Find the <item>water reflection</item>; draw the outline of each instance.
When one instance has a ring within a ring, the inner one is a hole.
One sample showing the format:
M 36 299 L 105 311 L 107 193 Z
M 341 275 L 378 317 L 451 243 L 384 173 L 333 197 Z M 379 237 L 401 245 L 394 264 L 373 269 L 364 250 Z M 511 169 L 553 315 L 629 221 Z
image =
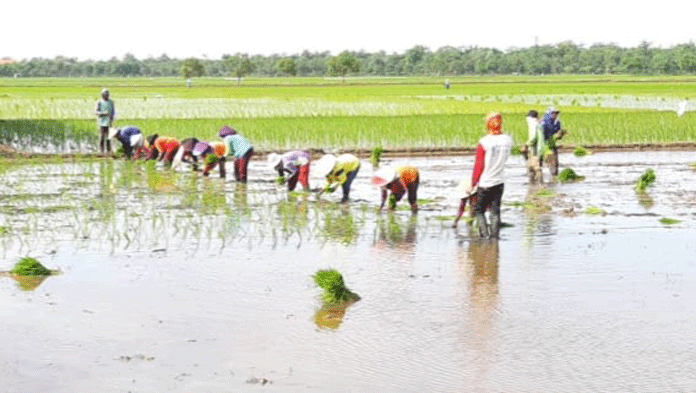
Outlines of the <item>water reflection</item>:
M 494 348 L 490 348 L 491 338 L 496 320 L 499 294 L 499 244 L 497 239 L 477 239 L 470 242 L 466 251 L 460 250 L 459 255 L 460 269 L 465 270 L 469 283 L 469 306 L 468 331 L 472 332 L 467 345 L 472 347 L 476 351 L 473 361 L 477 369 L 476 376 L 481 380 L 476 382 L 482 386 L 475 386 L 474 391 L 481 391 L 485 390 L 487 375 L 493 361 Z
M 309 194 L 299 194 L 289 193 L 287 201 L 280 201 L 278 204 L 278 210 L 280 217 L 282 230 L 285 234 L 298 232 L 307 227 L 309 220 Z
M 114 162 L 110 160 L 100 162 L 99 169 L 99 175 L 100 193 L 98 196 L 97 208 L 99 212 L 99 219 L 103 222 L 112 222 L 115 216 L 116 204 L 115 194 L 116 190 L 115 184 L 116 180 L 114 173 Z
M 355 243 L 359 234 L 358 226 L 348 205 L 343 204 L 341 205 L 329 205 L 324 211 L 322 234 L 327 238 L 346 245 Z
M 45 281 L 49 276 L 45 275 L 41 276 L 24 276 L 7 273 L 0 273 L 0 276 L 6 276 L 14 279 L 17 283 L 21 290 L 26 291 L 33 291 Z
M 335 330 L 337 330 L 343 321 L 347 308 L 356 302 L 354 299 L 350 301 L 341 302 L 334 304 L 325 304 L 315 313 L 314 320 L 316 325 L 320 328 L 325 328 Z
M 405 228 L 399 217 L 392 212 L 388 212 L 386 218 L 382 215 L 377 215 L 377 223 L 375 237 L 373 242 L 373 246 L 385 245 L 394 248 L 399 248 L 405 251 L 413 251 L 417 237 L 418 216 L 416 215 L 409 217 Z

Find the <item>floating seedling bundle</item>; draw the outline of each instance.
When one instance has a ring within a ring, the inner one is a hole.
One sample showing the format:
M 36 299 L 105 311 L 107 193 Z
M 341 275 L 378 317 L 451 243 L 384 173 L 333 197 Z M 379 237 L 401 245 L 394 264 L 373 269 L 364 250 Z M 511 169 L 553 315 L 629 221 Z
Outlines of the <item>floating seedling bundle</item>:
M 639 192 L 645 192 L 648 186 L 652 185 L 656 179 L 656 176 L 653 170 L 649 168 L 636 182 L 636 190 Z
M 558 176 L 559 181 L 563 182 L 564 183 L 566 182 L 581 181 L 585 179 L 585 178 L 586 177 L 577 175 L 575 171 L 574 170 L 570 168 L 565 168 Z
M 333 269 L 327 270 L 319 270 L 313 277 L 316 284 L 324 290 L 322 297 L 325 304 L 333 304 L 341 302 L 347 302 L 356 301 L 360 299 L 358 295 L 350 291 L 345 285 L 342 275 L 337 271 Z

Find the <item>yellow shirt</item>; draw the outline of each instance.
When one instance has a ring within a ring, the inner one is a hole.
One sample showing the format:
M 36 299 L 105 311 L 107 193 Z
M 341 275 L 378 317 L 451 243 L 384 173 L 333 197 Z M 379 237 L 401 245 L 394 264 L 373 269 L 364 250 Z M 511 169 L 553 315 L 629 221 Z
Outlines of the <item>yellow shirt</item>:
M 331 172 L 326 176 L 327 187 L 331 187 L 335 184 L 342 184 L 346 182 L 347 178 L 347 174 L 354 171 L 360 166 L 360 162 L 358 158 L 351 154 L 344 154 L 336 158 L 336 163 L 333 168 Z

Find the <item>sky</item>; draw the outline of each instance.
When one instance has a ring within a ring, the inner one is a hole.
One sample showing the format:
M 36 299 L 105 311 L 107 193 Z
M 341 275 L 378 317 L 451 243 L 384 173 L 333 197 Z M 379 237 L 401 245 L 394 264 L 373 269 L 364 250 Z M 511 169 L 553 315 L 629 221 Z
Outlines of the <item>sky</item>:
M 696 2 L 687 0 L 670 0 L 639 2 L 607 0 L 522 2 L 518 0 L 458 1 L 433 0 L 416 2 L 385 0 L 328 1 L 324 0 L 266 1 L 228 1 L 199 0 L 192 2 L 171 2 L 144 0 L 95 1 L 81 0 L 48 1 L 26 0 L 3 4 L 3 20 L 0 24 L 0 56 L 18 60 L 36 57 L 52 58 L 60 55 L 80 59 L 105 60 L 129 53 L 140 59 L 166 54 L 173 59 L 190 57 L 218 59 L 223 55 L 239 53 L 293 55 L 305 51 L 339 53 L 344 50 L 373 52 L 402 53 L 418 44 L 434 51 L 444 46 L 465 47 L 491 47 L 503 50 L 570 41 L 587 46 L 597 43 L 614 43 L 623 47 L 635 47 L 645 40 L 655 47 L 667 47 L 696 41 Z

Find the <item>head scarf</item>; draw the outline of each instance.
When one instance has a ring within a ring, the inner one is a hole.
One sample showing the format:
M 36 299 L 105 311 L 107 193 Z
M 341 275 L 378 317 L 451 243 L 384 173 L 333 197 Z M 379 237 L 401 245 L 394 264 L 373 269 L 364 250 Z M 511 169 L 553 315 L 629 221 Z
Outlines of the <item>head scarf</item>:
M 236 130 L 235 130 L 228 126 L 223 126 L 219 131 L 219 137 L 221 138 L 225 138 L 226 136 L 233 135 L 237 133 Z
M 486 127 L 489 133 L 496 134 L 501 134 L 502 117 L 499 112 L 491 112 L 486 118 Z

